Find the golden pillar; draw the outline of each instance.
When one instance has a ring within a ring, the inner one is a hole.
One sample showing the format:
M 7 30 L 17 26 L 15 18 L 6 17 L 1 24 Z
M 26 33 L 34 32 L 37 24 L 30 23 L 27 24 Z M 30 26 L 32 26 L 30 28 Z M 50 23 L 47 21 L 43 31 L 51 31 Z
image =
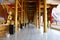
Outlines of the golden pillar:
M 37 29 L 38 27 L 38 4 L 37 2 L 36 8 L 36 12 L 34 14 L 34 24 L 36 27 Z
M 34 13 L 34 24 L 36 27 L 36 13 Z
M 18 31 L 18 27 L 16 26 L 18 26 L 17 23 L 18 19 L 17 21 L 18 15 L 18 0 L 15 0 L 15 31 L 17 32 Z
M 24 13 L 24 26 L 26 26 L 25 23 L 26 25 L 26 20 L 25 22 L 26 18 L 25 7 L 25 2 L 23 3 Z
M 37 29 L 38 27 L 38 9 L 36 14 L 37 16 L 36 15 L 37 18 L 36 23 Z
M 39 7 L 38 18 L 38 27 L 40 30 L 40 0 L 39 1 Z
M 46 0 L 44 0 L 44 32 L 47 32 L 47 7 Z
M 40 29 L 40 13 L 38 13 L 38 29 Z
M 24 28 L 25 26 L 25 19 L 26 21 L 25 16 L 25 9 L 24 11 L 24 20 L 23 18 L 24 22 Z
M 24 17 L 22 16 L 24 16 L 23 5 L 23 0 L 22 0 L 21 5 L 21 23 L 22 25 L 24 21 Z
M 38 29 L 38 8 L 36 9 L 35 20 L 35 24 Z

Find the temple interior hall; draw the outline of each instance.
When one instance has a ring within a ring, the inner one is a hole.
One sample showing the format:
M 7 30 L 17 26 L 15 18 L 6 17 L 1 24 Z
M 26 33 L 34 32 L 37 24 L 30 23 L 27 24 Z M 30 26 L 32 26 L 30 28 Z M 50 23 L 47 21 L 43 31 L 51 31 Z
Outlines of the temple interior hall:
M 0 0 L 0 40 L 60 40 L 60 0 Z

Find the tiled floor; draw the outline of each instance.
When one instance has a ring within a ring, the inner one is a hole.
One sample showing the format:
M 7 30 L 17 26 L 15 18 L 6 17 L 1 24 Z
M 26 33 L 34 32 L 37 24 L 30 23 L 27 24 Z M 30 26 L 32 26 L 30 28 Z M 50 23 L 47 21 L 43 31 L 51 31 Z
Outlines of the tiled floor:
M 4 39 L 0 38 L 0 40 L 60 40 L 60 31 L 59 31 L 52 29 L 48 29 L 46 33 L 43 33 L 43 27 L 40 28 L 42 29 L 37 29 L 33 26 L 30 24 L 29 27 L 23 29 L 19 31 L 13 35 L 9 36 L 11 37 L 2 38 Z

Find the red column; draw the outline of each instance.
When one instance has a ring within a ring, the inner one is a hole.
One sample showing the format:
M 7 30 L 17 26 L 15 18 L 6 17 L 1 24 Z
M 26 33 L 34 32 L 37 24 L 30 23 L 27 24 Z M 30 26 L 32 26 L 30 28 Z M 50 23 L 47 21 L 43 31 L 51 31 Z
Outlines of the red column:
M 54 22 L 53 21 L 52 18 L 53 20 L 52 13 L 52 7 L 50 10 L 50 23 Z

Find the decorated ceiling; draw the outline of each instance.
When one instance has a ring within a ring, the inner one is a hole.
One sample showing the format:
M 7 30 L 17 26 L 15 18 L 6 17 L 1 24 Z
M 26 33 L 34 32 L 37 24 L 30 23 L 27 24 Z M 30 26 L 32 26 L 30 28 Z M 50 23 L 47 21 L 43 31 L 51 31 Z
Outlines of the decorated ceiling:
M 15 2 L 15 0 L 0 0 L 1 5 L 2 4 L 6 3 L 7 4 L 11 4 Z M 60 0 L 47 0 L 47 3 L 54 4 L 60 4 Z M 26 1 L 37 1 L 35 0 L 23 0 Z M 20 1 L 21 1 L 22 0 L 20 0 Z

